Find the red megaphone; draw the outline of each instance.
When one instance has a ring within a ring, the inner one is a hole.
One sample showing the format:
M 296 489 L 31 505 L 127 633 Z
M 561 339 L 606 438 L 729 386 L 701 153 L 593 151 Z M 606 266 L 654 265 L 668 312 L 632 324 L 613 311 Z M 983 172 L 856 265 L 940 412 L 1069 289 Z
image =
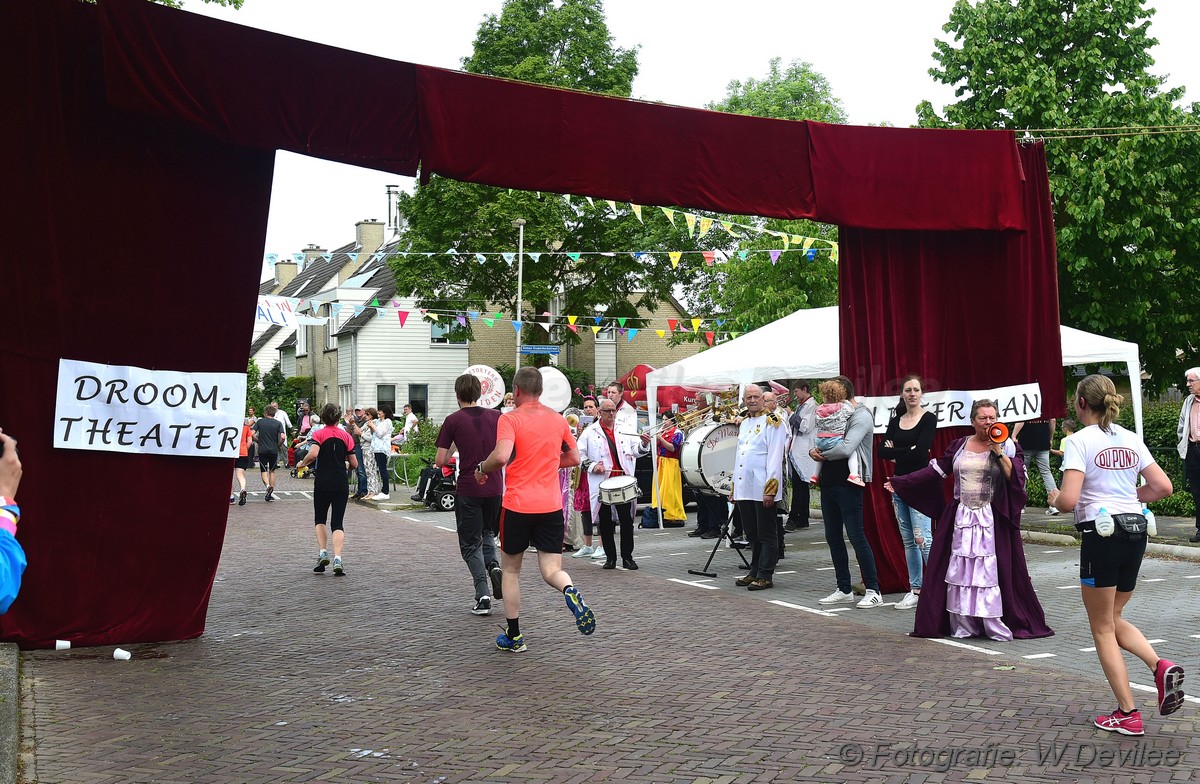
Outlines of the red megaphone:
M 1004 423 L 996 423 L 989 428 L 988 433 L 990 440 L 994 443 L 1003 443 L 1009 439 L 1009 429 Z

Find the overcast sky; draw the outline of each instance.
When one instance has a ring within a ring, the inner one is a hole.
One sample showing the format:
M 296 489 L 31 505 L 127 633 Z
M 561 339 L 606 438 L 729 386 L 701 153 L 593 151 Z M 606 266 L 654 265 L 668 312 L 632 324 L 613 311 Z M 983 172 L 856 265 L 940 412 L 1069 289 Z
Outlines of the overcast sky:
M 916 103 L 929 98 L 939 109 L 954 98 L 951 89 L 934 83 L 927 73 L 932 65 L 933 42 L 948 19 L 954 0 L 821 0 L 746 0 L 740 3 L 699 0 L 605 0 L 609 29 L 619 47 L 640 46 L 638 75 L 634 84 L 634 97 L 696 108 L 722 98 L 731 79 L 762 78 L 771 57 L 806 60 L 827 78 L 853 124 L 914 124 Z M 190 0 L 187 10 L 267 30 L 392 59 L 449 68 L 460 68 L 484 15 L 500 12 L 502 0 L 246 0 L 240 12 Z M 265 251 L 288 256 L 312 243 L 330 249 L 354 240 L 354 223 L 365 218 L 386 219 L 385 184 L 412 185 L 406 178 L 286 153 L 278 153 Z M 1200 4 L 1194 0 L 1158 0 L 1150 33 L 1161 42 L 1154 52 L 1157 74 L 1168 76 L 1169 86 L 1192 86 L 1187 99 L 1200 101 L 1200 56 L 1196 56 L 1194 36 L 1200 25 Z

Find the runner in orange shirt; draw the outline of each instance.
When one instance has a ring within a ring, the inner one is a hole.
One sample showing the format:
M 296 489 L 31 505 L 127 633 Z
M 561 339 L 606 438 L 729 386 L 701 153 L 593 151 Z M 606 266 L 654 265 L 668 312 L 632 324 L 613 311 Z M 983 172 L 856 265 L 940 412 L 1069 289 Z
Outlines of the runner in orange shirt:
M 579 465 L 580 457 L 576 442 L 564 417 L 540 403 L 542 376 L 535 367 L 518 369 L 514 379 L 514 410 L 501 416 L 498 423 L 496 448 L 476 469 L 475 477 L 481 485 L 486 482 L 487 474 L 505 467 L 505 489 L 500 519 L 500 537 L 502 565 L 502 586 L 507 628 L 496 640 L 498 649 L 517 652 L 528 649 L 519 628 L 520 591 L 519 578 L 524 552 L 532 544 L 537 551 L 539 568 L 545 583 L 562 592 L 581 633 L 589 635 L 595 631 L 595 616 L 572 584 L 570 577 L 562 568 L 563 522 L 559 469 Z

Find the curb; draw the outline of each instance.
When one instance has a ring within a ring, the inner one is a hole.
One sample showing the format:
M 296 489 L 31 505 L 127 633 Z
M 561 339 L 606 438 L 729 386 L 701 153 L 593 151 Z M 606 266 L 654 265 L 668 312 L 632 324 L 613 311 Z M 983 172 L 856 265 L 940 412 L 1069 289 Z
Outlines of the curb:
M 14 643 L 0 643 L 0 784 L 15 784 L 17 771 L 19 716 L 18 684 L 19 666 L 19 647 Z

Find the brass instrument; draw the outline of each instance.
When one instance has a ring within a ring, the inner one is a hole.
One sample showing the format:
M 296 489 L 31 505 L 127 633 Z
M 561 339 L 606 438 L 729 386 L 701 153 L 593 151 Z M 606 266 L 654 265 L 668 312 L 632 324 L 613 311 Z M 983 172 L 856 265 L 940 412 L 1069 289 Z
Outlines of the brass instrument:
M 631 433 L 625 435 L 636 435 L 647 434 L 654 438 L 666 429 L 672 425 L 684 432 L 702 424 L 710 418 L 712 409 L 711 405 L 677 414 L 674 421 L 664 419 L 651 428 L 646 429 L 637 434 Z

